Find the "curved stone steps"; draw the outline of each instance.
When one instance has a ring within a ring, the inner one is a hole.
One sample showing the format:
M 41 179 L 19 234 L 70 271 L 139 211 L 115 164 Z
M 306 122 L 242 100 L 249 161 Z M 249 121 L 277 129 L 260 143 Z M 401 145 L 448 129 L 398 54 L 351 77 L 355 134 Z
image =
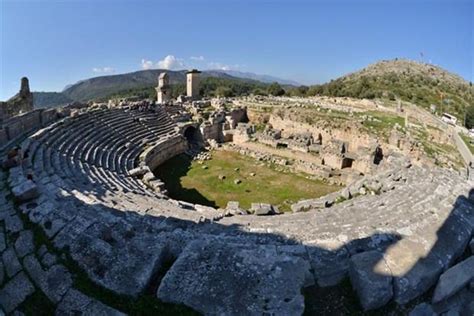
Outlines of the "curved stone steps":
M 244 291 L 253 279 L 274 287 L 257 286 L 258 290 L 275 297 L 284 292 L 280 279 L 273 278 L 274 269 L 281 269 L 296 281 L 287 295 L 288 302 L 301 302 L 300 289 L 314 281 L 321 286 L 335 285 L 348 274 L 349 267 L 371 270 L 369 265 L 355 265 L 356 258 L 383 258 L 390 282 L 383 283 L 383 293 L 391 293 L 385 299 L 404 303 L 425 292 L 444 269 L 450 266 L 463 250 L 474 229 L 474 216 L 472 204 L 463 202 L 458 196 L 467 196 L 470 186 L 458 175 L 446 170 L 415 167 L 387 171 L 373 177 L 378 181 L 386 181 L 394 185 L 392 189 L 377 195 L 360 196 L 327 208 L 311 210 L 307 212 L 263 217 L 253 215 L 226 217 L 218 210 L 158 197 L 127 175 L 143 148 L 141 141 L 147 134 L 151 143 L 161 139 L 146 128 L 123 128 L 128 124 L 136 125 L 135 119 L 121 121 L 122 117 L 132 117 L 132 113 L 103 110 L 73 119 L 40 132 L 26 146 L 32 150 L 31 167 L 43 176 L 37 183 L 41 195 L 33 206 L 22 205 L 22 211 L 42 227 L 57 247 L 68 249 L 72 257 L 93 281 L 120 294 L 135 295 L 142 292 L 166 257 L 178 258 L 160 284 L 157 296 L 163 299 L 186 304 L 207 313 L 220 304 L 228 308 L 230 303 L 217 294 L 204 310 L 192 302 L 191 293 L 204 300 L 213 284 L 209 283 L 216 270 L 236 277 L 238 270 L 253 277 L 244 278 Z M 237 270 L 230 266 L 239 260 L 232 261 L 226 266 L 216 267 L 222 255 L 227 258 L 235 254 L 245 258 L 269 259 L 270 271 L 263 275 L 252 273 L 250 264 L 239 266 Z M 111 119 L 112 124 L 103 124 L 96 135 L 77 141 L 71 138 L 87 133 L 87 128 L 80 127 L 91 120 L 104 123 Z M 358 278 L 356 272 L 351 277 L 354 286 L 370 288 L 374 284 Z M 104 148 L 114 151 L 114 169 L 109 162 L 109 155 L 104 155 Z M 304 305 L 290 303 L 295 313 L 301 312 Z M 224 295 L 235 295 L 235 288 L 222 288 Z M 176 293 L 176 285 L 191 289 Z M 263 311 L 265 306 L 258 303 L 254 310 Z M 84 177 L 87 181 L 77 183 L 74 177 Z M 68 133 L 68 128 L 75 130 L 69 137 L 61 136 Z M 365 302 L 364 291 L 360 291 L 361 302 Z M 125 130 L 132 131 L 123 139 Z M 203 261 L 207 269 L 200 268 Z M 53 139 L 47 139 L 50 131 Z

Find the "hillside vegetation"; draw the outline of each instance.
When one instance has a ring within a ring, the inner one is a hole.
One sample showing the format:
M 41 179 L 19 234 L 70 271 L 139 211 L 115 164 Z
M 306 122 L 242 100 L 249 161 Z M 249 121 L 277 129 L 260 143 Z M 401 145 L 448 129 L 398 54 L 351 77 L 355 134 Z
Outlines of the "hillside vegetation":
M 152 69 L 123 74 L 97 77 L 81 81 L 66 88 L 62 93 L 73 100 L 81 101 L 85 101 L 103 99 L 115 95 L 122 95 L 137 91 L 150 91 L 157 86 L 158 80 L 158 76 L 163 72 L 167 72 L 169 76 L 170 85 L 185 85 L 186 81 L 186 70 L 175 71 L 158 69 Z M 233 77 L 225 73 L 217 71 L 203 71 L 201 75 L 203 86 L 207 83 L 206 79 L 219 79 L 223 79 L 222 83 L 225 85 L 230 81 L 239 83 L 243 85 L 260 85 L 258 81 Z
M 428 109 L 431 104 L 437 105 L 437 112 L 448 112 L 460 118 L 464 117 L 465 109 L 473 103 L 473 88 L 471 84 L 460 77 L 437 66 L 401 59 L 386 61 L 380 61 L 361 70 L 344 76 L 325 84 L 313 86 L 308 89 L 307 95 L 318 95 L 361 98 L 386 98 L 392 100 L 400 99 L 411 102 Z
M 35 108 L 45 108 L 58 106 L 63 105 L 65 105 L 74 101 L 62 93 L 56 92 L 33 92 L 33 103 Z

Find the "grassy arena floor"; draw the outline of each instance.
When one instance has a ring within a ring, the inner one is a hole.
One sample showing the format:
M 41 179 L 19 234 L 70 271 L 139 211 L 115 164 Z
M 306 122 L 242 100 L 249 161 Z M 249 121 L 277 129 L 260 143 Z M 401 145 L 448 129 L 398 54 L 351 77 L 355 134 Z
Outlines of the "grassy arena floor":
M 167 190 L 172 198 L 215 207 L 225 207 L 228 201 L 234 200 L 240 202 L 241 207 L 249 208 L 252 202 L 270 203 L 277 206 L 283 211 L 289 211 L 292 203 L 302 199 L 315 198 L 340 189 L 340 187 L 327 184 L 321 181 L 306 179 L 302 174 L 286 173 L 280 172 L 249 157 L 243 156 L 235 152 L 218 150 L 212 153 L 212 159 L 203 163 L 193 162 L 185 155 L 179 155 L 162 164 L 154 173 L 165 182 Z M 242 181 L 239 185 L 233 182 L 238 178 Z M 225 175 L 225 180 L 219 180 L 219 175 Z M 207 169 L 202 168 L 207 165 Z M 255 172 L 255 176 L 250 175 Z

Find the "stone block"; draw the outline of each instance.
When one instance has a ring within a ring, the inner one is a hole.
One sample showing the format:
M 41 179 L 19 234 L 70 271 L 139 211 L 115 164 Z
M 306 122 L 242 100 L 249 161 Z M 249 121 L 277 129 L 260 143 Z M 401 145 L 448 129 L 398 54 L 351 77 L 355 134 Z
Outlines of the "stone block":
M 12 188 L 12 192 L 14 196 L 19 202 L 23 202 L 28 201 L 35 198 L 39 196 L 39 192 L 37 187 L 35 183 L 31 180 L 27 180 L 17 185 Z
M 22 269 L 22 267 L 12 246 L 6 250 L 4 252 L 2 255 L 2 259 L 5 266 L 6 273 L 8 277 L 12 277 Z
M 34 293 L 35 290 L 33 284 L 29 281 L 24 272 L 21 272 L 11 279 L 0 292 L 0 304 L 6 313 L 10 313 L 22 303 L 24 302 L 27 297 Z
M 309 264 L 298 257 L 291 257 L 287 255 L 278 255 L 275 248 L 269 247 L 258 247 L 239 244 L 234 244 L 216 241 L 202 241 L 198 240 L 191 243 L 187 246 L 163 279 L 157 293 L 158 298 L 166 302 L 184 304 L 204 314 L 253 315 L 269 314 L 290 315 L 300 315 L 304 309 L 304 299 L 300 291 L 305 283 Z
M 349 276 L 350 276 L 351 283 L 359 298 L 360 303 L 365 311 L 378 308 L 386 304 L 393 297 L 392 282 L 392 278 L 391 273 L 383 258 L 383 254 L 377 251 L 368 251 L 352 256 L 350 260 Z
M 325 287 L 337 285 L 341 281 L 347 276 L 349 265 L 349 252 L 343 247 L 333 249 L 332 247 L 325 248 L 318 246 L 307 246 L 310 261 L 317 284 L 321 287 Z
M 433 297 L 432 302 L 435 303 L 439 302 L 451 296 L 464 287 L 472 280 L 474 280 L 474 256 L 472 256 L 467 259 L 457 264 L 446 271 L 441 275 L 435 289 Z
M 52 267 L 47 271 L 43 270 L 35 255 L 28 255 L 24 260 L 24 265 L 34 282 L 51 301 L 55 303 L 59 302 L 63 296 L 72 285 L 72 279 L 71 275 L 65 267 L 61 265 L 56 265 Z
M 34 250 L 33 232 L 30 230 L 25 230 L 27 231 L 22 231 L 19 236 L 15 242 L 15 246 L 16 252 L 20 258 L 21 258 L 28 254 L 33 252 Z

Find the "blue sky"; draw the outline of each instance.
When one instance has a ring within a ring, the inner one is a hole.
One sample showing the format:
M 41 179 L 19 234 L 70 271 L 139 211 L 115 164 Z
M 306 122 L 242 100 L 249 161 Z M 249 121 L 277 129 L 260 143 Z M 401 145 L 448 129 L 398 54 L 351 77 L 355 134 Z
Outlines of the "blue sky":
M 173 69 L 196 67 L 203 69 L 225 68 L 272 75 L 295 80 L 307 84 L 324 82 L 382 59 L 405 58 L 420 60 L 423 51 L 423 61 L 431 62 L 456 73 L 468 80 L 473 81 L 473 0 L 429 0 L 289 1 L 278 0 L 270 1 L 144 1 L 80 0 L 44 1 L 1 0 L 1 63 L 0 100 L 6 100 L 18 91 L 21 77 L 28 76 L 32 91 L 60 91 L 68 84 L 93 76 L 134 71 L 147 68 L 166 67 Z

